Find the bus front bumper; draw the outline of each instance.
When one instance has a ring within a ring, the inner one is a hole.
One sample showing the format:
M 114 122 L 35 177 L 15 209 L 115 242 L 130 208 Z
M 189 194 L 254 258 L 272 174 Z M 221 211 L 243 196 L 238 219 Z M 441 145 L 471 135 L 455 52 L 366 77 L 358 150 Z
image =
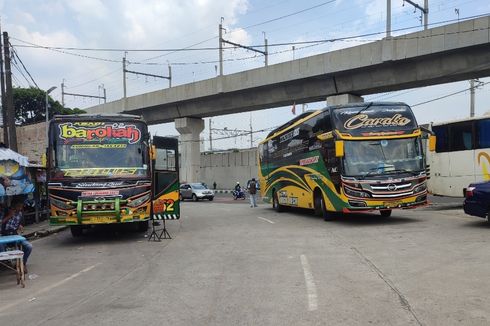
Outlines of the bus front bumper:
M 357 212 L 379 210 L 404 209 L 410 209 L 427 205 L 427 194 L 422 195 L 414 196 L 398 200 L 386 199 L 388 200 L 379 200 L 373 201 L 367 200 L 353 199 L 349 198 L 348 203 L 344 209 L 343 207 L 343 213 L 353 212 Z

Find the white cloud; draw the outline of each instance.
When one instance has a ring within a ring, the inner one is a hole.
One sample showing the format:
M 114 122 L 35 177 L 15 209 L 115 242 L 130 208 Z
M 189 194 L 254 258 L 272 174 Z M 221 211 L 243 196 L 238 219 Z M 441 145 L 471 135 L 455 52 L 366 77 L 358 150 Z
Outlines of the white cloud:
M 86 16 L 90 16 L 98 18 L 105 18 L 109 12 L 108 8 L 99 0 L 94 0 L 72 1 L 69 0 L 65 2 L 68 7 L 72 10 L 78 15 L 78 19 L 83 20 Z

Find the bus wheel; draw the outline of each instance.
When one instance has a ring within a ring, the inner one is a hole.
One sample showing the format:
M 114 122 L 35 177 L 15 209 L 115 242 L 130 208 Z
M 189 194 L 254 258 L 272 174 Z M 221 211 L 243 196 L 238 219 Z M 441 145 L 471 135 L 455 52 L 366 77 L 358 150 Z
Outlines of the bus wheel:
M 79 237 L 83 235 L 83 230 L 82 226 L 78 225 L 72 225 L 74 226 L 70 226 L 70 230 L 73 237 Z
M 330 212 L 327 211 L 323 197 L 321 193 L 317 192 L 315 195 L 314 201 L 315 215 L 320 216 L 322 216 L 325 221 L 329 221 L 333 220 L 335 216 L 334 213 Z
M 148 221 L 139 221 L 137 225 L 137 228 L 138 232 L 146 232 L 148 229 Z
M 386 218 L 391 216 L 392 210 L 390 209 L 388 210 L 381 210 L 380 213 L 381 216 Z
M 273 209 L 277 212 L 282 212 L 284 209 L 283 205 L 279 204 L 277 192 L 274 192 L 273 195 Z

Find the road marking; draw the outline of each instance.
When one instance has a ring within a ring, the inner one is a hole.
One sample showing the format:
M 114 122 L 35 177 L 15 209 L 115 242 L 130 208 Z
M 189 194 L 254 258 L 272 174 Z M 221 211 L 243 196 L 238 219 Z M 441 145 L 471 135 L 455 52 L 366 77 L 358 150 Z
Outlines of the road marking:
M 276 223 L 275 222 L 265 218 L 259 216 L 256 218 L 263 220 L 272 224 Z
M 310 266 L 308 262 L 307 258 L 303 253 L 300 257 L 302 266 L 303 268 L 306 286 L 307 291 L 308 305 L 308 309 L 309 311 L 313 311 L 317 310 L 318 306 L 317 299 L 317 292 L 316 287 L 313 276 L 311 272 Z
M 40 295 L 47 292 L 68 282 L 76 278 L 84 273 L 88 272 L 97 266 L 101 264 L 102 263 L 98 263 L 96 264 L 88 267 L 62 280 L 44 288 L 34 293 L 30 294 L 29 298 L 27 299 L 20 299 L 10 303 L 10 304 L 0 307 L 0 313 L 1 313 L 19 304 L 21 304 L 26 301 L 35 301 L 31 298 L 35 298 Z

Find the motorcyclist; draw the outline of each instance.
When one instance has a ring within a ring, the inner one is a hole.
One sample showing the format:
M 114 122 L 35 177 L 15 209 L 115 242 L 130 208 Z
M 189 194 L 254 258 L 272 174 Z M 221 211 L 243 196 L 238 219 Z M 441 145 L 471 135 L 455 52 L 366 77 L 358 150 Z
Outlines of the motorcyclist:
M 241 191 L 241 187 L 239 182 L 237 182 L 234 189 L 237 193 L 240 193 Z

